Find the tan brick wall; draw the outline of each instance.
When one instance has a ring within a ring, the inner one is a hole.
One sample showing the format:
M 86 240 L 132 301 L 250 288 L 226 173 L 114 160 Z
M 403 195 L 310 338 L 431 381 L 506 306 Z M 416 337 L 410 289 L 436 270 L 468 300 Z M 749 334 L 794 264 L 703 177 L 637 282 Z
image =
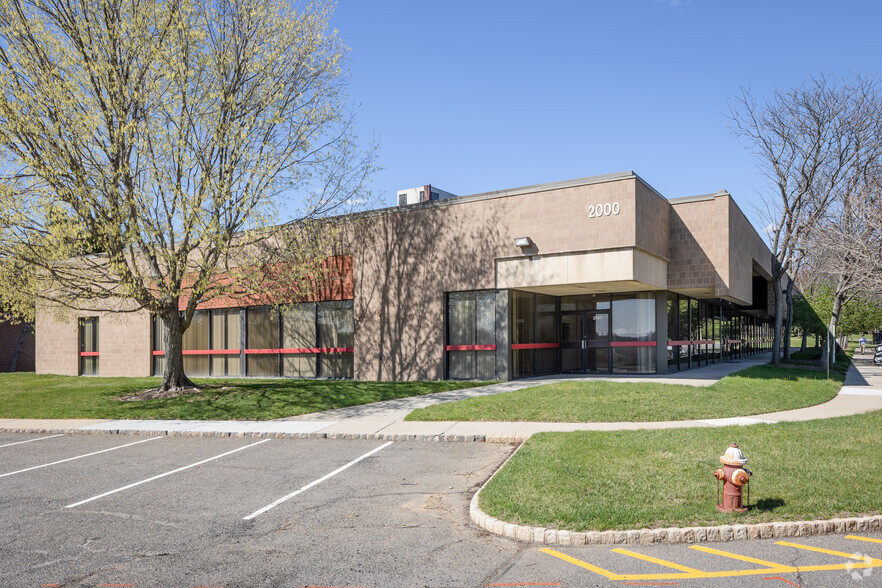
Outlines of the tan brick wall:
M 150 376 L 152 371 L 151 328 L 151 316 L 146 310 L 133 313 L 99 313 L 99 372 L 100 376 Z
M 643 183 L 639 181 L 635 183 L 637 204 L 635 244 L 640 247 L 667 259 L 670 255 L 670 228 L 671 206 L 669 202 Z
M 644 228 L 656 223 L 667 224 L 667 203 L 633 178 L 622 180 L 499 198 L 394 211 L 367 217 L 355 242 L 367 245 L 359 251 L 353 251 L 355 278 L 355 378 L 360 379 L 439 379 L 443 377 L 444 337 L 444 292 L 495 288 L 495 259 L 508 257 L 636 246 L 638 204 Z M 667 258 L 667 235 L 644 236 L 640 246 Z M 588 218 L 588 206 L 619 202 L 620 214 Z M 530 237 L 535 246 L 524 252 L 513 244 L 516 237 Z M 642 189 L 638 203 L 637 186 Z
M 38 306 L 35 325 L 36 345 L 36 372 L 42 374 L 79 375 L 79 358 L 78 325 L 76 316 L 57 316 L 53 310 L 43 306 Z
M 683 291 L 692 295 L 699 295 L 699 291 L 703 290 L 706 296 L 713 296 L 715 291 L 722 283 L 722 278 L 717 273 L 722 252 L 717 251 L 721 229 L 717 221 L 719 210 L 716 199 L 673 205 L 670 217 L 670 260 L 668 264 L 668 288 L 677 291 Z
M 697 296 L 725 298 L 742 305 L 752 305 L 752 277 L 755 268 L 768 275 L 770 266 L 771 252 L 730 195 L 724 193 L 701 200 L 691 202 L 673 203 L 670 223 L 671 260 L 668 266 L 669 289 Z
M 670 262 L 660 270 L 670 289 L 708 297 L 750 295 L 750 274 L 758 246 L 752 228 L 728 196 L 671 205 L 635 176 L 531 192 L 510 191 L 497 198 L 492 194 L 370 213 L 358 219 L 352 254 L 355 322 L 355 378 L 369 380 L 382 379 L 409 380 L 442 378 L 444 353 L 444 292 L 496 288 L 496 260 L 508 258 L 637 247 Z M 150 318 L 146 312 L 123 314 L 99 313 L 101 375 L 141 376 L 150 374 Z M 38 321 L 38 372 L 77 374 L 78 352 L 76 317 L 61 321 L 42 311 Z M 588 218 L 588 206 L 619 203 L 619 214 Z M 529 237 L 534 244 L 524 252 L 513 244 L 517 237 Z M 731 262 L 730 251 L 738 258 Z
M 36 373 L 67 375 L 79 375 L 79 338 L 78 319 L 82 317 L 98 317 L 99 376 L 151 376 L 151 326 L 150 315 L 146 311 L 130 312 L 95 312 L 89 311 L 75 312 L 71 311 L 58 315 L 46 307 L 37 312 L 36 331 Z

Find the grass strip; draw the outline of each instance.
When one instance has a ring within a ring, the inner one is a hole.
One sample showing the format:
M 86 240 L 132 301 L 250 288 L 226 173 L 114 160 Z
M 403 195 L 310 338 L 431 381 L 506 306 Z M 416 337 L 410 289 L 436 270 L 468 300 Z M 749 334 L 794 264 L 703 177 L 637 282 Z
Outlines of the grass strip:
M 553 433 L 535 434 L 481 493 L 480 504 L 485 512 L 506 522 L 575 531 L 670 527 L 816 519 L 879 514 L 882 504 L 877 484 L 882 477 L 882 413 L 878 412 L 826 420 L 741 427 L 605 432 Z M 732 441 L 737 441 L 749 460 L 747 467 L 755 473 L 750 482 L 751 509 L 745 514 L 723 514 L 715 510 L 717 482 L 711 475 L 720 466 L 719 458 Z
M 158 386 L 160 378 L 116 378 L 39 375 L 31 373 L 1 373 L 0 378 L 0 418 L 59 419 L 64 418 L 156 419 L 207 420 L 267 420 L 368 403 L 482 385 L 488 382 L 367 382 L 357 381 L 274 379 L 194 379 L 202 391 L 172 398 L 122 402 L 119 397 Z
M 479 397 L 431 406 L 413 411 L 405 419 L 409 421 L 526 421 L 549 422 L 641 422 L 717 418 L 752 415 L 817 405 L 834 397 L 842 383 L 847 363 L 835 369 L 828 381 L 824 372 L 786 367 L 755 366 L 728 376 L 710 386 L 703 387 L 657 383 L 649 379 L 644 382 L 633 383 L 587 379 L 554 383 L 496 395 Z

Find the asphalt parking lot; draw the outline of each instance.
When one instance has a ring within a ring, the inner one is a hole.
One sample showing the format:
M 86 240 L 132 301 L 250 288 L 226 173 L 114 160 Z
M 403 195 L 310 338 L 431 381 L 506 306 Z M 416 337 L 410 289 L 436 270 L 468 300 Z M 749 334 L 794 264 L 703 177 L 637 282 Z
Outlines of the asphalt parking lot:
M 834 536 L 758 541 L 698 545 L 605 546 L 544 548 L 489 535 L 468 521 L 468 502 L 472 494 L 514 448 L 504 444 L 310 440 L 108 435 L 0 435 L 0 587 L 125 586 L 198 587 L 307 586 L 345 587 L 599 586 L 634 585 L 733 586 L 882 586 L 882 534 L 864 534 L 861 538 Z

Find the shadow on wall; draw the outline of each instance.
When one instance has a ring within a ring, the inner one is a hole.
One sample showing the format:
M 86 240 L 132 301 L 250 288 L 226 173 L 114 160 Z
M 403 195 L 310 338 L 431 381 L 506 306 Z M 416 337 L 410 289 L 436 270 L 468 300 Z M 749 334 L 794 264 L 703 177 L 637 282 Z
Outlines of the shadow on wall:
M 354 248 L 356 346 L 361 349 L 355 378 L 385 380 L 435 380 L 444 378 L 444 301 L 446 292 L 495 288 L 495 258 L 499 256 L 504 228 L 499 215 L 492 206 L 453 205 L 449 206 L 419 206 L 360 218 L 353 228 Z
M 687 226 L 675 207 L 672 207 L 670 218 L 670 260 L 668 264 L 668 289 L 673 290 L 687 288 L 713 288 L 715 293 L 726 287 L 721 277 L 702 246 L 696 239 L 693 233 Z

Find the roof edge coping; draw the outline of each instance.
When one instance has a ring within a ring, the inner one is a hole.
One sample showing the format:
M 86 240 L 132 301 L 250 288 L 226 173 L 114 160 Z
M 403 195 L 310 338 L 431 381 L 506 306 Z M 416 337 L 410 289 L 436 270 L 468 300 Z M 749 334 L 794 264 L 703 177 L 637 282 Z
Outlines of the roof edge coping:
M 355 213 L 351 215 L 339 215 L 356 217 L 380 215 L 411 210 L 451 205 L 541 192 L 630 179 L 636 179 L 665 201 L 668 200 L 647 182 L 632 170 L 627 171 L 532 185 L 514 188 L 453 197 L 403 206 L 394 206 Z
M 709 201 L 719 197 L 732 196 L 727 190 L 720 190 L 715 193 L 682 197 L 672 198 L 667 200 L 673 205 L 694 202 L 705 201 Z

